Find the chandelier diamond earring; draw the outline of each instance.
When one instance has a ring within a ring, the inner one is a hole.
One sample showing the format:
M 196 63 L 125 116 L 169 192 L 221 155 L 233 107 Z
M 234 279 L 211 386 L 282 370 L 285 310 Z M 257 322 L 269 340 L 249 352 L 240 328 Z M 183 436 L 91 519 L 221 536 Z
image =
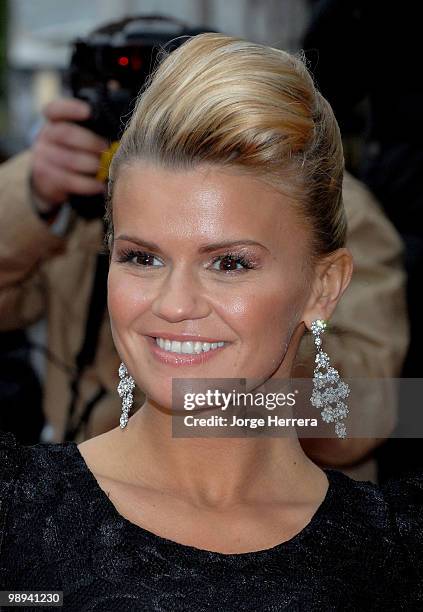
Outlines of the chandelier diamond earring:
M 347 415 L 349 411 L 346 403 L 342 401 L 347 398 L 350 392 L 350 388 L 348 384 L 341 380 L 340 376 L 337 370 L 330 365 L 330 359 L 327 353 L 322 350 L 322 340 L 321 336 L 325 331 L 327 326 L 327 322 L 321 319 L 315 319 L 311 325 L 311 330 L 313 334 L 316 351 L 315 364 L 313 379 L 313 391 L 310 400 L 312 405 L 321 410 L 322 420 L 328 423 L 335 422 L 335 432 L 339 438 L 346 438 L 346 426 L 342 421 Z
M 133 397 L 132 392 L 135 386 L 135 382 L 133 378 L 129 375 L 128 371 L 124 363 L 120 363 L 119 372 L 120 381 L 117 388 L 118 393 L 122 400 L 122 411 L 120 419 L 120 425 L 121 429 L 125 428 L 128 421 L 128 415 L 133 403 Z

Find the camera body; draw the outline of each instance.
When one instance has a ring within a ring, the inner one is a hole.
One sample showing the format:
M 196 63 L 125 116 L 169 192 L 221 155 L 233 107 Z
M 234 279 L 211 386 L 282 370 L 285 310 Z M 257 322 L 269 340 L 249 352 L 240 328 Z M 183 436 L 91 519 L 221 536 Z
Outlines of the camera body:
M 91 118 L 80 124 L 102 136 L 112 144 L 118 142 L 124 126 L 132 111 L 138 94 L 157 63 L 160 51 L 165 47 L 166 52 L 170 52 L 185 42 L 186 38 L 207 31 L 200 28 L 190 28 L 178 20 L 158 15 L 140 16 L 127 18 L 101 27 L 85 38 L 79 38 L 74 43 L 67 80 L 73 96 L 87 102 L 91 108 Z M 104 196 L 70 196 L 69 201 L 71 206 L 81 216 L 88 219 L 103 217 L 104 212 Z

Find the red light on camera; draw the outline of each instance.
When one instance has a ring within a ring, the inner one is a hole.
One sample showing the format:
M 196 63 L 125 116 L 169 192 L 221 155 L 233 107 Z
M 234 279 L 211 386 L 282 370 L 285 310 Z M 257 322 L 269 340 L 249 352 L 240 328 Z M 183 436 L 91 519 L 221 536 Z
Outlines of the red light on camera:
M 125 67 L 129 64 L 129 60 L 127 56 L 120 56 L 118 60 L 119 65 Z

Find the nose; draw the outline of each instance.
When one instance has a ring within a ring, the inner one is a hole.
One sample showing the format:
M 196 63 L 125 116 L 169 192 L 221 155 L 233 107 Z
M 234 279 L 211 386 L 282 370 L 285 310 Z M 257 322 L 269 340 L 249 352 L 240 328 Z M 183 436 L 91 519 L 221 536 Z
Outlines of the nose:
M 158 317 L 170 322 L 177 322 L 190 319 L 195 319 L 207 317 L 210 313 L 211 309 L 207 299 L 204 294 L 204 290 L 199 279 L 195 276 L 191 270 L 184 268 L 178 269 L 174 268 L 163 280 L 152 303 L 152 312 Z

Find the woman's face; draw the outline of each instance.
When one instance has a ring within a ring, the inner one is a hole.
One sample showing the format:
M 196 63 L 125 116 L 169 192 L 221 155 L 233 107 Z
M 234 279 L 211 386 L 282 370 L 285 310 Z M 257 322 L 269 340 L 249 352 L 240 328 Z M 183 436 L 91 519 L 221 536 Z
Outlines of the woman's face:
M 254 177 L 208 165 L 200 166 L 193 170 L 169 170 L 140 160 L 120 169 L 113 196 L 114 238 L 108 284 L 108 302 L 114 341 L 119 354 L 137 383 L 149 398 L 163 406 L 171 407 L 171 378 L 250 378 L 266 380 L 273 376 L 288 376 L 291 365 L 283 361 L 292 333 L 301 321 L 310 291 L 306 269 L 309 251 L 310 231 L 289 199 Z

